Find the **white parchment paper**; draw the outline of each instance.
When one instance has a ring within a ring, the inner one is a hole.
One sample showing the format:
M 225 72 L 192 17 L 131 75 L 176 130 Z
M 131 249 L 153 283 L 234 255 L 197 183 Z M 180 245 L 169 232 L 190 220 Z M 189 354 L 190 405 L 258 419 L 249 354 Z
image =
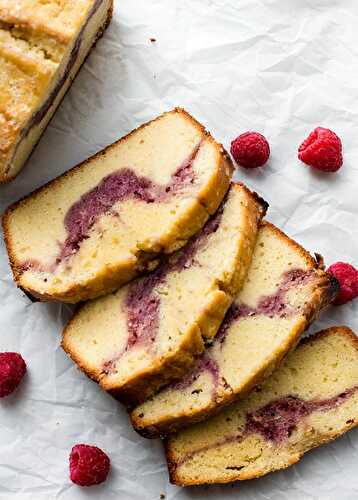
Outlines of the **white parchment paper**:
M 117 0 L 112 24 L 87 61 L 22 174 L 9 185 L 0 187 L 0 210 L 154 116 L 177 105 L 183 106 L 206 125 L 216 138 L 228 147 L 231 139 L 243 131 L 252 129 L 262 132 L 270 140 L 272 155 L 268 167 L 253 172 L 239 171 L 237 177 L 262 194 L 271 204 L 269 218 L 308 249 L 322 253 L 328 263 L 343 259 L 358 266 L 358 84 L 358 3 L 354 0 Z M 161 442 L 141 439 L 130 427 L 124 410 L 75 368 L 59 346 L 61 330 L 71 311 L 67 306 L 31 303 L 13 283 L 2 238 L 0 244 L 0 350 L 20 351 L 28 362 L 29 374 L 17 393 L 0 402 L 0 499 L 123 500 L 159 500 L 161 493 L 169 500 L 228 499 L 263 500 L 358 499 L 358 431 L 354 431 L 332 444 L 311 452 L 295 467 L 250 482 L 222 487 L 182 489 L 169 485 Z M 334 175 L 316 174 L 295 159 L 298 145 L 316 125 L 332 128 L 343 138 L 345 166 Z M 106 484 L 90 489 L 81 489 L 70 482 L 68 476 L 68 457 L 71 447 L 78 442 L 95 444 L 107 451 L 112 461 L 112 472 Z M 357 302 L 327 310 L 311 331 L 333 324 L 346 324 L 358 331 Z

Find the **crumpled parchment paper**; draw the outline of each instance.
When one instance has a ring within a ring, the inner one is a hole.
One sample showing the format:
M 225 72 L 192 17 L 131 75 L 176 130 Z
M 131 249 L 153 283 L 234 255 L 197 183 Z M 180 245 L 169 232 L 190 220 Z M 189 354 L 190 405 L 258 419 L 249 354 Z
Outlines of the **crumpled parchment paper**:
M 342 259 L 358 265 L 358 106 L 357 102 L 358 46 L 358 3 L 353 0 L 121 0 L 117 0 L 113 22 L 90 56 L 21 175 L 11 184 L 0 187 L 0 210 L 154 116 L 177 105 L 183 106 L 202 122 L 226 147 L 237 134 L 250 129 L 262 132 L 270 142 L 273 154 L 266 169 L 249 172 L 240 169 L 236 176 L 271 202 L 268 218 L 309 249 L 323 253 L 327 264 Z M 124 409 L 78 371 L 59 346 L 61 329 L 71 313 L 70 306 L 31 303 L 13 283 L 2 238 L 0 244 L 0 350 L 20 351 L 28 362 L 29 374 L 17 393 L 0 402 L 0 498 L 28 500 L 54 499 L 139 500 L 158 500 L 163 493 L 167 500 L 210 499 L 283 500 L 330 499 L 356 500 L 358 496 L 358 431 L 353 431 L 336 442 L 309 453 L 298 465 L 258 480 L 222 487 L 182 489 L 169 485 L 161 442 L 142 439 L 130 427 Z M 296 155 L 298 145 L 316 125 L 330 127 L 343 138 L 345 164 L 339 173 L 331 175 L 315 173 L 298 162 Z M 83 490 L 72 484 L 68 477 L 68 457 L 71 446 L 79 442 L 96 444 L 110 455 L 113 468 L 105 485 Z M 358 306 L 357 302 L 327 310 L 310 331 L 336 324 L 347 324 L 358 332 Z

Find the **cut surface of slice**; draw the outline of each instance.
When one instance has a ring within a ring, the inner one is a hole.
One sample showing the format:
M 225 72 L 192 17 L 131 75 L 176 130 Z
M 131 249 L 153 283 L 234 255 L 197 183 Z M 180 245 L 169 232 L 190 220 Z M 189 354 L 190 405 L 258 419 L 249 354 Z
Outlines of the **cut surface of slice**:
M 0 145 L 0 182 L 7 182 L 17 175 L 37 142 L 88 53 L 109 23 L 112 14 L 113 0 L 80 0 L 73 2 L 66 0 L 0 0 L 0 124 L 1 128 Z
M 172 483 L 184 486 L 198 484 L 221 483 L 255 478 L 276 470 L 285 468 L 297 462 L 306 451 L 332 440 L 358 424 L 358 339 L 352 331 L 345 327 L 333 327 L 301 342 L 295 352 L 291 353 L 282 367 L 272 374 L 266 382 L 252 391 L 248 397 L 225 409 L 216 416 L 182 431 L 167 440 L 166 447 L 168 464 Z
M 338 291 L 338 284 L 335 279 L 323 271 L 309 253 L 270 223 L 264 221 L 260 228 L 251 265 L 244 285 L 227 314 L 212 345 L 208 347 L 197 361 L 193 370 L 177 383 L 170 385 L 133 410 L 131 419 L 135 429 L 145 437 L 156 437 L 165 435 L 187 425 L 204 419 L 224 406 L 239 398 L 270 373 L 297 342 L 300 335 L 324 306 L 328 304 Z
M 185 111 L 178 108 L 148 123 L 9 208 L 3 219 L 4 233 L 13 273 L 17 284 L 30 294 L 42 300 L 57 300 L 74 303 L 99 296 L 117 289 L 145 270 L 155 267 L 158 254 L 171 253 L 184 245 L 192 235 L 202 228 L 209 216 L 215 212 L 228 190 L 232 173 L 232 163 L 222 147 Z
M 233 298 L 242 284 L 250 263 L 260 221 L 266 209 L 266 204 L 241 184 L 233 184 L 217 213 L 209 219 L 202 231 L 189 242 L 185 248 L 172 255 L 152 273 L 129 284 L 113 294 L 85 304 L 73 318 L 65 330 L 62 344 L 65 350 L 88 375 L 100 383 L 102 387 L 127 405 L 136 404 L 165 384 L 180 377 L 194 364 L 196 356 L 204 350 L 204 341 L 214 337 Z

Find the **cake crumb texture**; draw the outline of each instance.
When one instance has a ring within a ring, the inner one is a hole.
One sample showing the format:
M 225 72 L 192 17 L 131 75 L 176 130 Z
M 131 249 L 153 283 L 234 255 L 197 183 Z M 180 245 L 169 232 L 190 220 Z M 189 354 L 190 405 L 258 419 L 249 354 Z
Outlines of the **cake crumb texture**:
M 5 238 L 14 276 L 19 286 L 40 300 L 58 300 L 73 303 L 97 297 L 115 290 L 144 271 L 156 267 L 158 254 L 171 253 L 183 246 L 205 223 L 210 215 L 215 212 L 229 188 L 233 167 L 222 146 L 215 141 L 196 120 L 183 110 L 178 108 L 148 123 L 12 206 L 6 212 L 3 221 Z
M 179 485 L 221 483 L 250 479 L 293 465 L 309 450 L 336 438 L 357 425 L 358 419 L 358 339 L 348 327 L 332 327 L 302 341 L 296 350 L 289 355 L 282 367 L 273 373 L 269 379 L 250 393 L 247 397 L 229 407 L 213 418 L 182 431 L 167 440 L 166 449 L 171 481 Z
M 136 430 L 145 437 L 154 437 L 163 436 L 189 424 L 205 419 L 225 405 L 229 404 L 245 394 L 257 384 L 267 377 L 297 343 L 300 335 L 320 312 L 332 299 L 338 291 L 338 285 L 334 277 L 320 269 L 322 263 L 317 262 L 309 253 L 270 223 L 263 222 L 259 231 L 251 265 L 244 285 L 228 312 L 213 342 L 198 360 L 193 370 L 187 373 L 184 379 L 175 384 L 170 385 L 133 410 L 131 414 L 131 420 Z
M 167 383 L 184 375 L 204 348 L 204 342 L 209 341 L 214 337 L 233 298 L 242 285 L 249 267 L 260 221 L 266 210 L 266 204 L 241 184 L 233 184 L 221 207 L 208 221 L 202 230 L 181 250 L 168 257 L 155 271 L 121 288 L 115 293 L 85 304 L 72 319 L 65 330 L 62 344 L 65 350 L 84 371 L 115 397 L 129 406 L 138 403 Z

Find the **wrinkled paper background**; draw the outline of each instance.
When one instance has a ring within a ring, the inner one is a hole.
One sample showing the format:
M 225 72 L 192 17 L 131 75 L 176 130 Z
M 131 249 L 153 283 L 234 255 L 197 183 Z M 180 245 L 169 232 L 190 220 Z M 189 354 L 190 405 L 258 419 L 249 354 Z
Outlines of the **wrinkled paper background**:
M 357 115 L 358 33 L 358 3 L 351 0 L 118 0 L 112 24 L 87 61 L 22 174 L 9 185 L 0 187 L 0 210 L 154 116 L 177 105 L 187 108 L 227 147 L 234 136 L 249 129 L 260 131 L 269 139 L 272 149 L 269 165 L 264 169 L 251 172 L 239 171 L 237 177 L 262 194 L 271 204 L 269 218 L 308 249 L 322 253 L 328 263 L 342 259 L 358 265 L 358 124 Z M 2 238 L 0 244 L 0 350 L 20 351 L 28 362 L 29 374 L 17 393 L 0 402 L 0 499 L 35 499 L 158 500 L 163 493 L 168 500 L 226 499 L 267 500 L 337 499 L 352 500 L 358 498 L 358 431 L 353 431 L 336 442 L 310 453 L 295 467 L 250 482 L 222 487 L 182 489 L 169 485 L 161 442 L 141 439 L 130 427 L 124 410 L 75 368 L 59 346 L 61 329 L 72 312 L 68 306 L 31 303 L 13 284 Z M 297 145 L 317 125 L 331 127 L 344 139 L 345 163 L 339 174 L 327 175 L 316 173 L 300 164 L 296 158 Z M 76 488 L 68 479 L 68 456 L 72 445 L 78 442 L 93 443 L 107 451 L 113 463 L 110 479 L 103 485 L 89 489 Z M 357 302 L 327 310 L 311 331 L 330 325 L 346 324 L 358 331 Z

